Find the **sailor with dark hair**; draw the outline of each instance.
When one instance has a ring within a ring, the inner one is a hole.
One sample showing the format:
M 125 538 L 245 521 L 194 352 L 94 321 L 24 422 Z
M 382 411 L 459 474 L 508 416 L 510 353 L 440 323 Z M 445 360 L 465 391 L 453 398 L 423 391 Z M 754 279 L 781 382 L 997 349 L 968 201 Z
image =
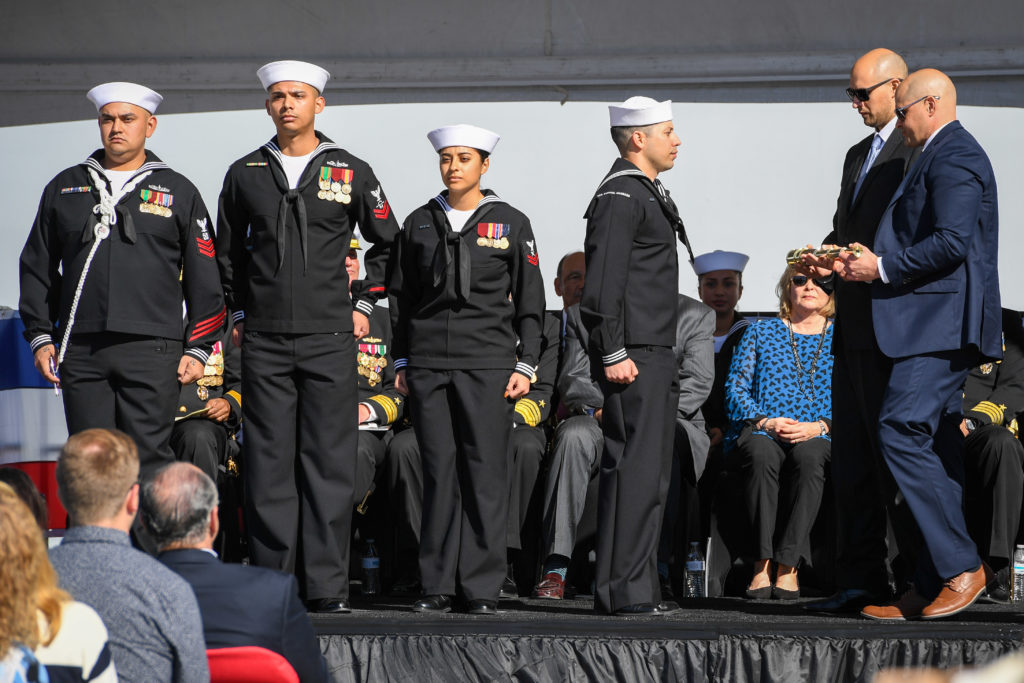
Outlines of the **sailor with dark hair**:
M 68 430 L 71 435 L 90 428 L 118 428 L 128 433 L 137 444 L 144 474 L 174 459 L 169 444 L 179 384 L 195 383 L 223 329 L 226 316 L 215 256 L 210 218 L 195 186 L 145 148 L 157 127 L 156 110 L 163 97 L 145 86 L 114 81 L 94 87 L 87 95 L 96 107 L 103 146 L 83 162 L 60 172 L 46 187 L 20 260 L 20 312 L 39 372 L 62 390 Z M 187 308 L 187 321 L 182 322 L 182 301 Z
M 420 570 L 425 596 L 413 608 L 420 612 L 449 612 L 454 595 L 461 593 L 471 614 L 494 614 L 500 587 L 506 574 L 505 547 L 508 506 L 508 442 L 513 422 L 514 402 L 528 393 L 540 356 L 544 298 L 536 241 L 528 218 L 489 190 L 480 190 L 480 179 L 490 166 L 487 156 L 498 142 L 498 134 L 473 126 L 459 125 L 436 129 L 427 135 L 439 156 L 441 176 L 447 189 L 408 216 L 398 239 L 390 286 L 397 388 L 409 391 L 411 420 L 422 453 L 423 479 L 423 516 L 420 543 Z
M 621 154 L 599 185 L 586 211 L 586 283 L 580 307 L 582 321 L 590 336 L 590 354 L 604 397 L 602 425 L 604 443 L 599 490 L 595 608 L 608 614 L 663 614 L 657 568 L 657 547 L 671 470 L 675 416 L 679 387 L 673 346 L 676 342 L 678 270 L 676 236 L 690 249 L 675 203 L 656 176 L 673 167 L 680 140 L 674 130 L 670 101 L 660 102 L 644 97 L 632 97 L 622 104 L 609 107 L 612 138 Z
M 370 166 L 315 130 L 315 117 L 326 106 L 322 93 L 330 74 L 306 62 L 284 61 L 264 65 L 257 74 L 267 94 L 266 107 L 277 133 L 269 142 L 235 162 L 227 172 L 220 197 L 217 242 L 226 296 L 235 322 L 235 341 L 242 345 L 245 436 L 244 465 L 250 550 L 255 564 L 298 574 L 307 607 L 320 612 L 348 612 L 348 557 L 357 446 L 356 339 L 366 336 L 375 301 L 385 294 L 385 269 L 398 227 L 381 186 Z M 375 245 L 365 254 L 366 277 L 350 286 L 344 263 L 355 225 Z

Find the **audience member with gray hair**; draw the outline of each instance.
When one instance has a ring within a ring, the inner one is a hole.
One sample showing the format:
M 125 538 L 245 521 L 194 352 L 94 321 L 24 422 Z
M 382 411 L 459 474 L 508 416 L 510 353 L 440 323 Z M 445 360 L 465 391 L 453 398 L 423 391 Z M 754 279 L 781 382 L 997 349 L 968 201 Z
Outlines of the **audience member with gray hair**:
M 327 681 L 326 669 L 311 622 L 300 599 L 296 577 L 265 568 L 220 562 L 212 548 L 219 527 L 217 490 L 213 480 L 197 467 L 189 463 L 177 462 L 163 467 L 144 483 L 141 493 L 141 512 L 143 521 L 160 549 L 159 560 L 179 574 L 192 586 L 201 612 L 207 649 L 244 646 L 258 646 L 277 652 L 287 659 L 303 681 Z
M 72 523 L 61 544 L 49 553 L 63 589 L 98 612 L 107 627 L 112 655 L 122 681 L 170 681 L 186 683 L 208 680 L 209 676 L 199 609 L 191 589 L 183 579 L 147 555 L 131 547 L 128 533 L 139 507 L 139 459 L 134 441 L 118 430 L 90 429 L 71 436 L 63 448 L 57 464 L 58 493 Z

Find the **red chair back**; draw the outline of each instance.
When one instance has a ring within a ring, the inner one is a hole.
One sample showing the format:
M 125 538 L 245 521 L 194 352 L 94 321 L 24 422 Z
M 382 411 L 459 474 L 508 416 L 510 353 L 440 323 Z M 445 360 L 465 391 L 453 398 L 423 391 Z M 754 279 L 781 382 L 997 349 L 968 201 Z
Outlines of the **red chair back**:
M 288 661 L 281 655 L 265 648 L 254 646 L 208 649 L 207 653 L 211 683 L 299 683 L 299 677 Z

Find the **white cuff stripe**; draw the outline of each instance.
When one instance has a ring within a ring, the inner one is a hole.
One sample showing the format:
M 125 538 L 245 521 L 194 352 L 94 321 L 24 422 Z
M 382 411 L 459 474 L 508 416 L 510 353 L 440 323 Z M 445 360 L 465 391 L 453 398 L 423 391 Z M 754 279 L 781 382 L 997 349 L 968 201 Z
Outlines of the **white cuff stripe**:
M 408 364 L 408 360 L 405 358 L 400 358 L 398 359 L 394 359 L 393 364 L 395 370 L 401 369 L 405 368 Z
M 601 358 L 604 365 L 609 365 L 617 363 L 628 358 L 628 355 L 625 348 L 623 348 Z
M 527 364 L 520 362 L 518 362 L 513 370 L 520 373 L 528 377 L 532 378 L 535 372 L 535 368 Z
M 245 311 L 236 311 L 232 313 L 233 321 L 237 323 L 245 319 Z
M 43 346 L 53 343 L 51 336 L 47 334 L 43 334 L 36 337 L 30 343 L 30 347 L 33 353 Z
M 361 312 L 368 316 L 373 313 L 373 304 L 369 303 L 370 302 L 364 300 L 360 300 L 355 303 L 355 308 Z
M 209 355 L 199 349 L 195 348 L 189 348 L 183 354 L 191 356 L 203 362 L 204 366 L 209 359 Z

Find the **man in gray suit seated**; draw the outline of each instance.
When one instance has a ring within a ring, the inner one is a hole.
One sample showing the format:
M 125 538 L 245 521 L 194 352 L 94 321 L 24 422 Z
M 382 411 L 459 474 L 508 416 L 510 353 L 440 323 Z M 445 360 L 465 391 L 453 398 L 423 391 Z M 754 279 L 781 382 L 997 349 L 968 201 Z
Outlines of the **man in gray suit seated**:
M 49 552 L 61 586 L 77 600 L 95 609 L 108 629 L 110 649 L 121 681 L 168 681 L 190 683 L 209 679 L 201 616 L 194 593 L 186 581 L 153 558 L 131 547 L 129 533 L 139 507 L 139 459 L 134 441 L 118 430 L 88 429 L 70 437 L 60 453 L 56 473 L 59 498 L 69 514 L 71 526 L 60 545 Z
M 597 476 L 604 442 L 600 424 L 604 396 L 594 380 L 587 352 L 588 344 L 587 333 L 581 322 L 578 304 L 568 308 L 562 366 L 559 373 L 558 388 L 562 403 L 572 415 L 561 422 L 554 435 L 550 465 L 544 489 L 543 545 L 546 556 L 541 580 L 532 593 L 536 598 L 561 599 L 565 596 L 565 576 L 576 540 L 576 533 L 584 510 L 589 483 Z M 700 478 L 707 455 L 709 440 L 699 408 L 710 392 L 714 377 L 714 352 L 712 336 L 716 319 L 712 309 L 689 297 L 678 295 L 678 320 L 674 350 L 679 370 L 680 389 L 675 432 L 673 474 L 683 486 L 673 485 L 669 491 L 682 492 L 686 482 L 694 483 Z M 670 550 L 678 510 L 685 499 L 680 493 L 667 503 L 662 546 Z

